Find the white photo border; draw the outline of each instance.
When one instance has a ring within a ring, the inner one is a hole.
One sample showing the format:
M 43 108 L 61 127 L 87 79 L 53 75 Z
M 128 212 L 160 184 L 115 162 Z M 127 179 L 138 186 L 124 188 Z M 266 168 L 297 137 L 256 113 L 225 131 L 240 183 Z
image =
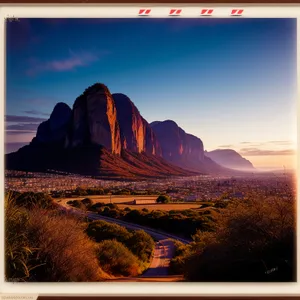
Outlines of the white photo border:
M 42 4 L 2 4 L 0 6 L 0 36 L 4 37 L 0 45 L 0 115 L 5 116 L 5 18 L 12 18 L 132 18 L 140 17 L 145 18 L 231 18 L 297 18 L 297 82 L 299 87 L 300 45 L 300 4 L 214 4 L 210 3 L 206 4 L 143 4 Z M 186 283 L 182 282 L 170 283 L 117 283 L 111 282 L 89 283 L 12 283 L 4 281 L 4 247 L 0 247 L 0 294 L 30 295 L 76 296 L 80 295 L 95 296 L 128 296 L 132 295 L 137 296 L 231 296 L 296 296 L 300 294 L 300 283 L 200 283 Z M 0 148 L 1 152 L 0 165 L 4 167 L 4 116 L 0 122 Z M 4 206 L 3 195 L 0 197 L 0 221 L 4 224 Z M 201 9 L 214 9 L 212 16 L 200 16 Z M 0 176 L 0 190 L 4 196 L 4 170 Z M 240 16 L 231 16 L 232 9 L 242 9 L 244 13 Z M 169 16 L 171 9 L 182 9 L 180 16 Z M 151 9 L 151 13 L 146 16 L 139 16 L 139 9 Z M 4 225 L 0 226 L 0 236 L 4 245 Z M 299 114 L 299 103 L 297 109 L 297 133 L 300 129 Z M 297 174 L 300 170 L 300 165 L 297 152 Z M 299 204 L 297 205 L 297 224 L 299 224 Z M 297 278 L 299 282 L 299 256 L 298 258 Z M 297 200 L 299 198 L 299 189 L 297 188 Z M 297 239 L 297 248 L 300 249 L 299 244 L 299 239 Z M 299 180 L 297 176 L 297 187 L 299 186 Z M 300 95 L 298 89 L 298 101 Z M 300 144 L 298 140 L 297 150 Z

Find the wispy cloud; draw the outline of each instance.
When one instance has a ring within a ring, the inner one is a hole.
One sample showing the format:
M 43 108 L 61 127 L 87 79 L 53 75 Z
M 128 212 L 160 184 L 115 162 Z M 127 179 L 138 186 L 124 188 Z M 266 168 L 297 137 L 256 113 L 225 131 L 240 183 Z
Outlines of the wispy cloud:
M 265 144 L 281 145 L 291 145 L 293 144 L 292 141 L 285 140 L 283 141 L 269 141 Z
M 21 130 L 6 130 L 6 135 L 18 135 L 29 134 L 33 134 L 37 131 Z
M 26 75 L 33 76 L 37 74 L 49 71 L 52 72 L 63 72 L 75 70 L 78 67 L 82 67 L 87 66 L 93 62 L 99 60 L 99 56 L 95 53 L 91 52 L 83 52 L 75 53 L 69 49 L 69 56 L 66 58 L 43 62 L 35 59 L 31 59 L 31 67 L 27 70 Z
M 218 148 L 229 148 L 234 146 L 232 145 L 222 145 L 218 146 Z
M 51 115 L 49 113 L 45 113 L 37 110 L 30 110 L 26 111 L 23 111 L 24 113 L 34 115 L 42 115 L 47 116 Z
M 75 53 L 70 50 L 68 57 L 62 59 L 58 59 L 50 61 L 42 62 L 36 59 L 31 59 L 30 66 L 26 73 L 27 75 L 31 76 L 48 71 L 53 72 L 62 72 L 75 70 L 78 67 L 82 67 L 87 66 L 93 62 L 99 60 L 99 55 L 95 53 L 89 52 L 85 52 Z
M 5 117 L 5 121 L 8 122 L 14 122 L 25 123 L 29 123 L 42 122 L 47 120 L 43 118 L 33 117 L 26 116 L 10 115 L 6 115 Z
M 283 140 L 279 141 L 274 141 L 258 142 L 253 142 L 247 141 L 241 142 L 239 143 L 245 145 L 258 146 L 272 146 L 276 145 L 277 146 L 281 145 L 282 146 L 291 145 L 294 143 L 291 141 L 286 140 Z
M 275 156 L 273 155 L 280 156 L 291 155 L 295 154 L 295 150 L 291 149 L 277 150 L 264 150 L 256 148 L 244 148 L 239 151 L 239 153 L 243 156 Z
M 6 125 L 6 130 L 10 130 L 25 131 L 36 131 L 39 125 L 39 123 L 20 123 L 18 124 L 10 125 Z

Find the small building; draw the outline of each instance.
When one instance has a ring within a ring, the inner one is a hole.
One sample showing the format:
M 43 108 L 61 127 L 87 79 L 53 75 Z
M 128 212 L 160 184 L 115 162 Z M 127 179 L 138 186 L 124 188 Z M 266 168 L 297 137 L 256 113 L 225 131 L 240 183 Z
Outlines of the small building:
M 134 199 L 133 202 L 134 205 L 145 204 L 156 204 L 156 199 Z

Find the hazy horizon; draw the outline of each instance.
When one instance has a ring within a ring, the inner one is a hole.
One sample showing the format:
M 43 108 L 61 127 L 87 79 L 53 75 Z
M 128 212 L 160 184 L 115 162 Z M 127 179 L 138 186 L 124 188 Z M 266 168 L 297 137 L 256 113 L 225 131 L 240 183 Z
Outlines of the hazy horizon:
M 252 162 L 256 168 L 287 169 L 295 168 L 296 134 L 296 86 L 296 19 L 190 19 L 22 19 L 18 22 L 7 23 L 6 144 L 5 151 L 22 143 L 29 143 L 35 134 L 38 124 L 48 117 L 57 102 L 65 102 L 71 107 L 78 96 L 89 86 L 97 82 L 102 82 L 114 93 L 124 93 L 132 100 L 148 122 L 171 119 L 186 131 L 202 139 L 207 151 L 229 148 L 233 149 Z

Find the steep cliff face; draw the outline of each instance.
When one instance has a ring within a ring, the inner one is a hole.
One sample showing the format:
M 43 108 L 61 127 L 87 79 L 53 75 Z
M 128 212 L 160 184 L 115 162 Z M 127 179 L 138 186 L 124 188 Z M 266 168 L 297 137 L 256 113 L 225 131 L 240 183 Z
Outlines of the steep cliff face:
M 95 84 L 87 89 L 81 96 L 77 98 L 73 106 L 72 134 L 69 138 L 71 147 L 90 144 L 95 145 L 102 145 L 114 154 L 121 154 L 121 145 L 120 130 L 117 118 L 117 112 L 113 98 L 106 86 L 102 84 Z
M 104 84 L 97 83 L 86 89 L 83 94 L 76 99 L 72 110 L 65 103 L 57 103 L 49 119 L 39 126 L 36 136 L 29 145 L 22 148 L 17 151 L 6 156 L 6 168 L 11 169 L 33 171 L 44 171 L 48 169 L 62 170 L 71 172 L 101 176 L 132 178 L 178 175 L 182 176 L 203 173 L 222 173 L 226 170 L 204 154 L 202 141 L 195 136 L 188 134 L 173 121 L 169 120 L 162 122 L 156 121 L 150 124 L 144 119 L 132 101 L 123 94 L 112 94 Z
M 156 121 L 150 124 L 160 144 L 162 149 L 162 153 L 163 157 L 169 161 L 176 162 L 190 161 L 191 160 L 202 161 L 204 158 L 203 142 L 200 139 L 190 134 L 188 134 L 182 129 L 172 120 L 165 120 L 167 121 L 160 122 Z
M 160 144 L 153 130 L 148 122 L 144 119 L 143 120 L 145 131 L 145 149 L 146 153 L 147 153 L 161 157 L 162 157 L 162 149 Z
M 70 107 L 66 104 L 61 102 L 61 103 L 56 104 L 48 120 L 41 123 L 38 128 L 36 136 L 31 143 L 35 144 L 49 144 L 64 145 L 66 137 L 70 124 L 71 117 L 72 111 Z
M 140 114 L 140 113 L 134 104 L 126 95 L 120 93 L 116 93 L 112 95 L 115 102 L 116 107 L 117 111 L 117 118 L 120 128 L 122 149 L 140 153 L 145 152 L 149 154 L 161 156 L 161 150 L 158 141 L 157 141 L 152 129 L 148 123 Z
M 203 142 L 199 138 L 195 136 L 190 134 L 186 134 L 187 140 L 187 150 L 185 155 L 189 157 L 193 160 L 198 160 L 203 161 L 204 159 L 204 149 Z

